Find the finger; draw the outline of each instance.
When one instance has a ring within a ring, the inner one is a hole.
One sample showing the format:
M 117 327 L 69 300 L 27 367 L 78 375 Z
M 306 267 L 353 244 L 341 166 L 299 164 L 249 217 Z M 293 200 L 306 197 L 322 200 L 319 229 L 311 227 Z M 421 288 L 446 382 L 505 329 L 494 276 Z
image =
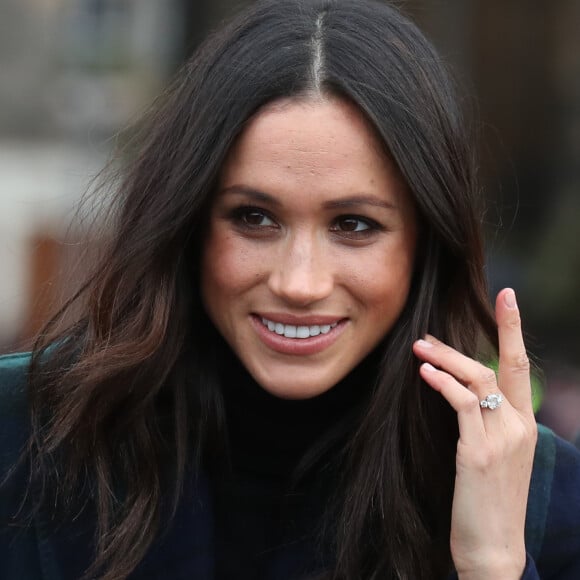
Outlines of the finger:
M 477 395 L 467 389 L 448 373 L 435 368 L 429 363 L 423 363 L 420 367 L 421 376 L 425 382 L 444 397 L 457 413 L 461 441 L 468 445 L 478 445 L 487 437 Z
M 496 300 L 496 318 L 498 326 L 499 348 L 499 385 L 501 390 L 513 406 L 520 411 L 533 413 L 532 404 L 529 360 L 527 355 L 522 333 L 520 315 L 516 300 L 515 293 L 511 288 L 506 288 L 499 293 Z
M 459 352 L 428 334 L 425 340 L 416 341 L 413 347 L 415 353 L 418 357 L 451 374 L 461 383 L 466 386 L 481 399 L 490 394 L 498 393 L 499 389 L 495 371 Z

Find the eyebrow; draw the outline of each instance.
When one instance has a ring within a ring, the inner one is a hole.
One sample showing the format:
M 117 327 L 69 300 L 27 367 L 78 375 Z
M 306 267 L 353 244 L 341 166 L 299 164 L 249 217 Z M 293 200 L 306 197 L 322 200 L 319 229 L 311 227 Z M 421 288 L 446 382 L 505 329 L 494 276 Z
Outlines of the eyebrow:
M 326 201 L 323 205 L 323 209 L 344 209 L 356 206 L 369 205 L 390 210 L 398 210 L 397 204 L 372 195 L 364 194 L 356 194 L 347 197 Z M 223 195 L 228 193 L 241 194 L 253 199 L 258 202 L 266 203 L 278 207 L 282 205 L 278 199 L 271 195 L 251 187 L 243 185 L 233 185 L 223 189 L 219 193 Z
M 221 195 L 232 193 L 237 194 L 241 194 L 253 199 L 258 202 L 267 203 L 274 206 L 281 206 L 282 204 L 274 197 L 266 193 L 244 185 L 233 185 L 219 191 L 220 196 Z
M 327 209 L 338 209 L 364 205 L 369 205 L 391 210 L 395 210 L 398 209 L 396 205 L 390 201 L 384 200 L 372 195 L 361 194 L 324 202 L 323 207 Z

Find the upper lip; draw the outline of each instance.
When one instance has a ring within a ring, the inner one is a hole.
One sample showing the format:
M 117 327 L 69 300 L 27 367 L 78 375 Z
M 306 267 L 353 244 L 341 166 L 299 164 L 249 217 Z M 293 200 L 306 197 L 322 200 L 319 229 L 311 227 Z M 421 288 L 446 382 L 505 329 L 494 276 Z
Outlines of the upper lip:
M 265 318 L 273 322 L 289 325 L 300 326 L 329 325 L 344 319 L 344 317 L 327 315 L 314 315 L 302 316 L 285 313 L 263 312 L 258 312 L 254 314 L 261 318 Z

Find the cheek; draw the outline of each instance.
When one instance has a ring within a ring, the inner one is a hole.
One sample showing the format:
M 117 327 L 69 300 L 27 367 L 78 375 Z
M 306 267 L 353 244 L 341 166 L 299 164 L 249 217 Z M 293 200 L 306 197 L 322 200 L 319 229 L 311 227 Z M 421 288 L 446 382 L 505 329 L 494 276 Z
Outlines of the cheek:
M 351 263 L 350 270 L 344 269 L 344 272 L 349 280 L 351 291 L 366 308 L 382 315 L 386 315 L 390 318 L 396 317 L 405 304 L 409 290 L 413 267 L 413 253 L 406 246 L 386 249 L 368 255 L 364 259 Z
M 235 295 L 252 285 L 259 275 L 256 268 L 260 262 L 240 239 L 231 233 L 220 232 L 219 229 L 209 236 L 206 244 L 202 262 L 202 290 L 205 299 L 210 301 L 218 295 Z

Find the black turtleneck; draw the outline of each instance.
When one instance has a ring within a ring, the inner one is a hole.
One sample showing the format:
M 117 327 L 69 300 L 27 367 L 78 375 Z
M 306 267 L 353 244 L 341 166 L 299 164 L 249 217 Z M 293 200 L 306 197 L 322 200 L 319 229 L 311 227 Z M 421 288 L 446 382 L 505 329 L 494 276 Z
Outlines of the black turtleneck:
M 324 565 L 324 557 L 316 554 L 316 537 L 322 514 L 335 484 L 336 455 L 347 431 L 351 428 L 376 376 L 376 361 L 370 357 L 333 388 L 317 397 L 305 400 L 284 400 L 271 395 L 258 385 L 234 356 L 229 351 L 220 367 L 224 369 L 221 379 L 225 407 L 231 468 L 215 474 L 213 480 L 217 580 L 291 580 Z M 303 477 L 296 479 L 298 467 Z

